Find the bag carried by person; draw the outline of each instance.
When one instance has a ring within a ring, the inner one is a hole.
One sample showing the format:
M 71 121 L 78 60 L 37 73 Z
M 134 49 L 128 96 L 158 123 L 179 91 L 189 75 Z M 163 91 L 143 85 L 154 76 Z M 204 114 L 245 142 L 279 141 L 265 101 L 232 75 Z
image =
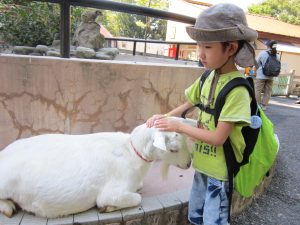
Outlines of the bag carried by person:
M 228 173 L 229 189 L 230 198 L 229 196 L 229 205 L 231 205 L 231 198 L 233 191 L 233 187 L 242 197 L 249 197 L 253 195 L 256 187 L 260 184 L 272 166 L 275 160 L 279 147 L 279 142 L 274 130 L 272 122 L 271 122 L 258 105 L 255 98 L 253 81 L 251 77 L 246 78 L 238 77 L 228 82 L 222 89 L 216 99 L 215 108 L 213 109 L 206 107 L 201 103 L 196 105 L 201 110 L 213 115 L 214 116 L 215 126 L 217 127 L 218 120 L 223 106 L 224 106 L 227 94 L 233 89 L 239 86 L 244 86 L 248 91 L 252 99 L 251 102 L 251 125 L 242 128 L 242 132 L 246 146 L 243 154 L 243 158 L 242 162 L 237 162 L 232 146 L 231 147 L 229 136 L 223 145 Z M 199 93 L 201 94 L 203 84 L 210 73 L 210 71 L 205 71 L 203 75 L 201 76 L 199 84 Z M 186 110 L 181 117 L 185 117 L 188 110 Z
M 263 72 L 265 76 L 275 77 L 279 75 L 280 73 L 281 67 L 281 63 L 277 58 L 277 54 L 271 54 L 268 50 L 268 57 L 265 63 L 262 67 Z

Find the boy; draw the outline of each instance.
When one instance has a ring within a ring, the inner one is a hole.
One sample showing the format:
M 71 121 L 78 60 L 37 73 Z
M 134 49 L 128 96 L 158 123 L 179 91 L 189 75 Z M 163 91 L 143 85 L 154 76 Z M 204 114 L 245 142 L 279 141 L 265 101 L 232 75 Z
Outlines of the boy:
M 227 169 L 222 146 L 229 136 L 237 159 L 241 161 L 245 143 L 241 131 L 242 127 L 250 124 L 250 97 L 248 91 L 243 87 L 236 87 L 227 96 L 219 118 L 217 127 L 215 127 L 213 116 L 205 111 L 200 110 L 198 118 L 199 127 L 193 127 L 173 120 L 165 115 L 155 115 L 147 120 L 147 126 L 150 127 L 154 126 L 159 129 L 165 131 L 174 131 L 184 133 L 195 140 L 195 148 L 192 153 L 193 165 L 195 172 L 189 203 L 189 220 L 192 224 L 199 225 L 223 225 L 227 224 L 229 203 L 228 198 L 228 178 Z M 249 43 L 253 41 L 257 38 L 257 32 L 249 28 L 246 21 L 245 15 L 242 9 L 232 4 L 217 4 L 203 11 L 198 17 L 196 21 L 195 26 L 187 27 L 187 32 L 191 38 L 197 41 L 199 49 L 199 56 L 201 61 L 205 68 L 212 71 L 204 83 L 202 89 L 201 93 L 199 93 L 199 78 L 184 92 L 187 98 L 187 102 L 176 108 L 167 114 L 169 116 L 179 116 L 187 109 L 199 103 L 206 107 L 213 109 L 217 95 L 225 84 L 236 77 L 245 77 L 236 69 L 236 64 L 242 67 L 254 66 L 255 62 L 255 55 L 254 50 Z

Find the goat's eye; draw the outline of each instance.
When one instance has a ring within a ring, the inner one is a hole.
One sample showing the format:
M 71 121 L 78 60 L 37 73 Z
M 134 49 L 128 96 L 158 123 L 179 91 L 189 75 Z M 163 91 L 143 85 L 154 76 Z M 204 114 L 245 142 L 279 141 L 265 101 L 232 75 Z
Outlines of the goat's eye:
M 170 152 L 173 153 L 177 153 L 179 151 L 175 149 L 170 149 Z

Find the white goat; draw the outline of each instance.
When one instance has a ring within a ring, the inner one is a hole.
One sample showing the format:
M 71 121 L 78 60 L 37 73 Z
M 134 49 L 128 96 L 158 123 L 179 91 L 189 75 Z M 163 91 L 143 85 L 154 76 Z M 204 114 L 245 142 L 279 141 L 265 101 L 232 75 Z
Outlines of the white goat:
M 159 160 L 174 165 L 183 169 L 189 168 L 191 161 L 186 136 L 173 132 L 160 132 L 154 128 L 148 128 L 144 124 L 135 128 L 131 134 L 116 132 L 107 132 L 83 135 L 45 134 L 15 141 L 0 152 L 0 212 L 9 217 L 16 211 L 15 202 L 24 210 L 43 217 L 53 218 L 84 211 L 97 205 L 101 212 L 108 212 L 122 208 L 136 206 L 141 203 L 141 195 L 135 192 L 141 188 L 143 179 L 150 166 L 152 161 Z

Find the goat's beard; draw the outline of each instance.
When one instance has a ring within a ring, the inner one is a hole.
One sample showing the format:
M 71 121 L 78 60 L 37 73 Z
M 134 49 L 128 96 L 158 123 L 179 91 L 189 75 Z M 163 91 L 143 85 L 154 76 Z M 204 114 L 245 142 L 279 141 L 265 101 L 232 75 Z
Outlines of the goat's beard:
M 166 162 L 162 162 L 161 169 L 161 176 L 163 180 L 166 180 L 168 177 L 169 166 L 171 166 Z

